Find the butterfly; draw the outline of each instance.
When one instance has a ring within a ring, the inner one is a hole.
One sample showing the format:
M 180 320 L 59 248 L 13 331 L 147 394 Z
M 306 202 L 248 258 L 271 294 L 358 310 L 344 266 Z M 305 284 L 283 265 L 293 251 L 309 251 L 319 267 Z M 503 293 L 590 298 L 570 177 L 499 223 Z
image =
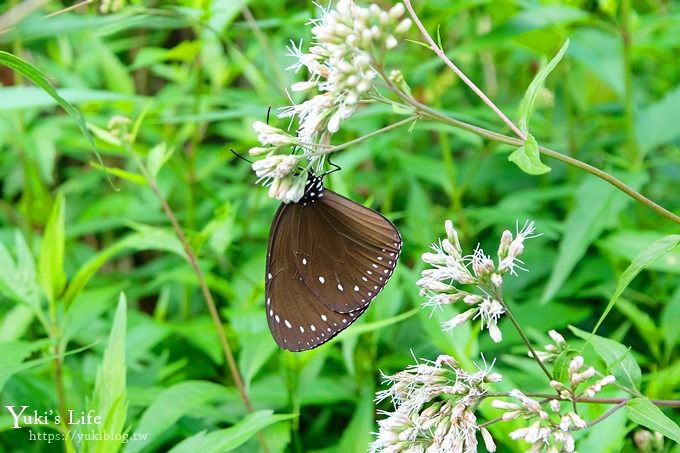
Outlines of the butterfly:
M 328 341 L 350 325 L 367 309 L 369 304 L 382 290 L 394 271 L 402 246 L 402 238 L 396 227 L 381 214 L 323 187 L 323 177 L 308 173 L 303 197 L 296 203 L 281 204 L 275 215 L 271 226 L 266 264 L 266 284 L 265 291 L 267 320 L 272 336 L 281 348 L 292 351 L 300 351 L 314 348 Z

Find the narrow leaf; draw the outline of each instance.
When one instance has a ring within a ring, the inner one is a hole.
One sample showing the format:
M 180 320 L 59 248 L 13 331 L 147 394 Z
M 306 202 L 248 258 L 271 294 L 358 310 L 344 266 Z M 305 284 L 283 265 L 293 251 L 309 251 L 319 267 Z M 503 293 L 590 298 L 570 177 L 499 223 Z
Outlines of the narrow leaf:
M 559 51 L 547 65 L 539 71 L 530 84 L 520 105 L 520 116 L 518 124 L 519 128 L 525 133 L 528 133 L 528 125 L 529 121 L 537 95 L 547 77 L 554 69 L 561 60 L 569 46 L 569 41 L 568 38 Z
M 196 408 L 206 405 L 209 401 L 226 394 L 227 390 L 224 386 L 205 381 L 184 381 L 162 391 L 142 415 L 136 431 L 147 434 L 144 439 L 133 440 L 127 444 L 126 452 L 133 453 L 141 450 L 168 429 L 182 417 Z
M 64 260 L 65 222 L 64 217 L 65 203 L 63 195 L 59 193 L 55 200 L 43 235 L 38 263 L 38 274 L 39 282 L 45 294 L 50 301 L 55 301 L 59 296 L 65 285 L 66 281 L 64 270 Z
M 641 381 L 641 372 L 640 368 L 627 347 L 613 340 L 589 333 L 569 325 L 571 331 L 580 338 L 590 342 L 595 351 L 598 355 L 606 364 L 610 373 L 615 376 L 617 382 L 631 390 L 637 389 Z
M 77 108 L 63 98 L 49 82 L 47 76 L 35 67 L 26 61 L 10 53 L 0 50 L 0 64 L 4 65 L 15 71 L 17 71 L 41 88 L 55 100 L 77 123 L 82 133 L 93 149 L 99 163 L 104 165 L 93 139 L 87 127 L 86 122 L 83 116 Z
M 195 452 L 210 453 L 220 453 L 233 450 L 240 446 L 247 441 L 264 428 L 270 425 L 281 421 L 290 419 L 296 416 L 292 414 L 274 414 L 269 410 L 263 410 L 248 415 L 236 425 L 222 430 L 214 431 L 207 433 L 203 431 L 184 440 L 169 451 L 172 453 L 191 453 Z
M 97 375 L 91 407 L 95 408 L 96 414 L 102 418 L 101 424 L 95 425 L 87 425 L 87 430 L 98 429 L 100 434 L 108 434 L 111 438 L 107 441 L 91 440 L 86 445 L 86 451 L 101 453 L 118 452 L 122 444 L 122 434 L 124 433 L 128 403 L 126 397 L 126 356 L 127 304 L 124 293 L 121 293 L 111 329 L 107 346 Z
M 616 289 L 607 306 L 602 314 L 593 330 L 591 335 L 594 335 L 608 314 L 623 292 L 634 278 L 646 267 L 655 260 L 674 249 L 680 242 L 680 235 L 670 235 L 657 240 L 648 247 L 641 251 L 620 277 Z
M 662 434 L 666 437 L 680 444 L 680 427 L 672 420 L 668 417 L 656 406 L 647 398 L 636 398 L 631 400 L 627 403 L 628 413 L 630 420 L 648 428 L 654 432 L 658 432 Z

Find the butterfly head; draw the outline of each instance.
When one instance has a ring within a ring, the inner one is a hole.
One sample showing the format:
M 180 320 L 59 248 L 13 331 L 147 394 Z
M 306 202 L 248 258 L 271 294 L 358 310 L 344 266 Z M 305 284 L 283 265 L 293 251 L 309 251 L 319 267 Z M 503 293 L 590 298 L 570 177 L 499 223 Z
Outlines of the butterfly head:
M 323 176 L 318 176 L 311 172 L 309 172 L 305 187 L 305 191 L 303 197 L 297 202 L 304 205 L 312 204 L 317 201 L 321 197 L 323 196 L 323 181 L 322 183 Z

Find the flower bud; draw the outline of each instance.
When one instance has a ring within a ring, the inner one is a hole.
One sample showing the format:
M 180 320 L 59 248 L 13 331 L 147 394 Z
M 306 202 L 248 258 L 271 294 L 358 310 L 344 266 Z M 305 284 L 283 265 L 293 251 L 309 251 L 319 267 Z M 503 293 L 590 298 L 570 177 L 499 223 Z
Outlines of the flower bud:
M 556 331 L 551 329 L 548 333 L 551 339 L 558 345 L 562 346 L 566 344 L 566 342 L 562 335 L 561 335 Z

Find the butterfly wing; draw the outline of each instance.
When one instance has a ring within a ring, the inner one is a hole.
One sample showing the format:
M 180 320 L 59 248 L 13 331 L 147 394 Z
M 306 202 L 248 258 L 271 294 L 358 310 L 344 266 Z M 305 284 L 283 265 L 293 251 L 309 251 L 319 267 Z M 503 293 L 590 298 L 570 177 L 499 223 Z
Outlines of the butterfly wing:
M 268 249 L 266 272 L 266 309 L 269 328 L 277 344 L 284 349 L 295 351 L 310 349 L 325 343 L 354 322 L 363 312 L 365 308 L 349 313 L 340 313 L 328 308 L 306 284 L 297 269 L 295 262 L 301 256 L 298 251 L 299 243 L 305 239 L 300 228 L 309 214 L 315 215 L 310 209 L 312 205 L 304 206 L 297 204 L 281 204 L 275 216 L 271 228 Z
M 364 309 L 382 290 L 392 274 L 401 251 L 402 239 L 396 227 L 382 215 L 329 190 L 325 190 L 322 197 L 312 204 L 305 207 L 298 226 L 299 235 L 295 263 L 297 271 L 306 285 L 319 301 L 329 309 L 339 313 L 349 313 Z

